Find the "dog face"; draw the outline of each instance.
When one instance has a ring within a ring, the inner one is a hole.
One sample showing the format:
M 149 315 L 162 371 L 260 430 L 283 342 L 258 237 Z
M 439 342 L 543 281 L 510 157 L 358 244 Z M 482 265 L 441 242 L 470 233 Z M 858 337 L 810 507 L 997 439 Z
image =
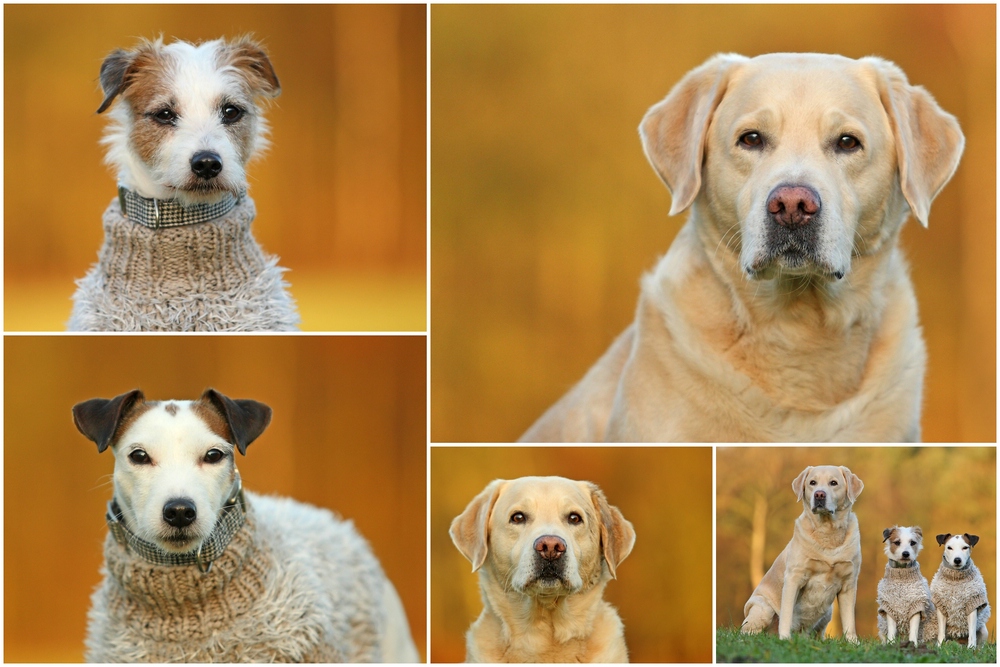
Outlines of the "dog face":
M 615 507 L 609 505 L 598 487 L 588 482 L 578 482 L 559 477 L 525 477 L 510 481 L 496 480 L 486 487 L 452 523 L 450 534 L 457 548 L 472 562 L 474 572 L 482 567 L 489 578 L 518 593 L 534 597 L 563 596 L 586 590 L 615 575 L 617 567 L 631 551 L 635 538 L 633 527 Z
M 944 550 L 942 558 L 944 565 L 950 568 L 960 570 L 966 568 L 971 560 L 971 549 L 980 541 L 978 536 L 966 533 L 961 535 L 941 534 L 936 536 L 937 543 L 944 546 Z
M 247 188 L 245 166 L 257 150 L 265 147 L 267 126 L 256 103 L 258 99 L 274 97 L 280 93 L 280 84 L 262 47 L 244 37 L 231 42 L 218 40 L 195 45 L 180 41 L 165 45 L 160 40 L 143 42 L 133 51 L 115 50 L 102 64 L 100 80 L 105 97 L 98 114 L 109 108 L 117 96 L 122 100 L 111 111 L 112 122 L 103 141 L 108 150 L 106 161 L 117 169 L 120 182 L 143 196 L 178 200 L 184 204 L 217 202 L 227 193 L 239 193 Z
M 235 451 L 245 453 L 247 445 L 261 433 L 270 420 L 270 408 L 254 401 L 230 399 L 210 389 L 198 401 L 146 401 L 139 390 L 111 399 L 92 399 L 74 407 L 74 418 L 79 430 L 98 444 L 99 452 L 111 447 L 115 456 L 114 493 L 126 525 L 135 535 L 170 552 L 182 553 L 194 550 L 210 535 L 234 485 L 237 473 L 234 459 Z
M 941 110 L 923 88 L 911 86 L 896 65 L 877 58 L 852 59 L 823 54 L 769 54 L 750 59 L 734 55 L 718 55 L 687 75 L 664 100 L 649 111 L 640 128 L 648 158 L 673 193 L 672 215 L 690 206 L 701 192 L 710 249 L 719 244 L 733 253 L 747 278 L 762 280 L 785 274 L 835 282 L 849 273 L 853 256 L 876 253 L 897 232 L 908 208 L 926 226 L 930 202 L 955 171 L 965 142 L 955 118 Z
M 922 531 L 920 527 L 906 527 L 894 526 L 883 531 L 884 551 L 891 560 L 908 563 L 916 560 L 919 553 L 922 548 Z
M 863 482 L 845 466 L 810 466 L 803 470 L 792 483 L 792 488 L 807 510 L 815 514 L 827 514 L 832 515 L 840 511 L 849 510 L 865 486 Z

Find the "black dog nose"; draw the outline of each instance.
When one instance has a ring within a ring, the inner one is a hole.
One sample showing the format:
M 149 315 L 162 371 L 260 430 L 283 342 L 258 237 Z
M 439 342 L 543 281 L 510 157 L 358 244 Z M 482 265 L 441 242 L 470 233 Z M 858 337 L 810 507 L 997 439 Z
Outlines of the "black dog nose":
M 954 561 L 953 561 L 956 566 L 960 565 L 962 561 L 961 558 L 955 558 Z
M 909 558 L 910 555 L 908 551 L 903 551 L 901 555 L 902 555 L 902 558 Z
M 166 523 L 176 528 L 183 528 L 194 522 L 197 518 L 197 514 L 195 504 L 189 499 L 180 498 L 171 500 L 166 503 L 163 508 L 163 518 Z
M 222 163 L 221 158 L 218 154 L 208 151 L 202 151 L 195 154 L 191 159 L 191 169 L 194 174 L 202 179 L 208 180 L 217 176 L 222 171 Z
M 539 556 L 547 560 L 556 560 L 566 551 L 566 542 L 561 538 L 551 535 L 544 535 L 536 539 L 533 546 Z

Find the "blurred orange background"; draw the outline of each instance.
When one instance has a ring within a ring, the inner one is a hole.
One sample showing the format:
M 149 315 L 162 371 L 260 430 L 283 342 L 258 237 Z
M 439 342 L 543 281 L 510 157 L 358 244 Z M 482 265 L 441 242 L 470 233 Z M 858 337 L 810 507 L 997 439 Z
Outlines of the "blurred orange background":
M 261 493 L 277 493 L 330 509 L 353 522 L 369 542 L 403 601 L 417 647 L 426 656 L 426 344 L 424 336 L 349 337 L 287 336 L 6 336 L 4 342 L 4 660 L 8 662 L 81 662 L 90 594 L 100 580 L 105 506 L 111 495 L 112 456 L 98 454 L 96 447 L 75 429 L 70 410 L 75 403 L 94 397 L 112 397 L 139 386 L 150 399 L 195 399 L 209 385 L 233 398 L 253 398 L 273 407 L 273 423 L 237 462 L 246 488 Z
M 462 662 L 465 658 L 465 632 L 482 610 L 477 574 L 471 573 L 471 565 L 453 545 L 448 533 L 451 522 L 492 479 L 555 475 L 594 482 L 633 525 L 637 535 L 634 550 L 618 568 L 617 578 L 608 583 L 604 597 L 618 609 L 624 623 L 630 662 L 712 662 L 712 562 L 706 555 L 684 559 L 678 553 L 681 544 L 711 545 L 712 448 L 668 447 L 433 447 L 431 451 L 431 662 Z
M 937 545 L 935 535 L 970 533 L 981 537 L 973 552 L 973 560 L 982 573 L 995 609 L 996 599 L 996 447 L 936 447 L 724 448 L 717 449 L 716 621 L 719 627 L 739 626 L 744 619 L 743 608 L 760 579 L 792 537 L 795 520 L 803 509 L 791 488 L 792 482 L 807 465 L 844 465 L 861 478 L 865 485 L 853 508 L 858 517 L 861 534 L 862 562 L 856 607 L 857 635 L 876 639 L 876 588 L 888 561 L 882 541 L 882 531 L 895 525 L 922 527 L 923 549 L 918 556 L 922 575 L 930 582 L 939 566 L 944 548 Z M 757 563 L 751 564 L 751 538 L 755 533 L 762 541 Z M 833 637 L 842 634 L 837 613 L 827 630 Z M 996 615 L 987 622 L 991 637 L 995 638 Z
M 960 120 L 968 143 L 958 172 L 933 204 L 928 230 L 911 220 L 903 229 L 901 244 L 911 265 L 929 357 L 924 395 L 923 438 L 930 441 L 996 441 L 996 5 L 767 5 L 432 6 L 431 13 L 432 82 L 432 440 L 508 442 L 516 438 L 582 376 L 633 318 L 641 278 L 667 250 L 687 215 L 668 218 L 671 197 L 644 157 L 636 129 L 642 117 L 685 73 L 719 51 L 753 55 L 775 51 L 819 51 L 858 57 L 875 54 L 892 60 Z
M 282 86 L 282 94 L 266 112 L 272 127 L 272 149 L 249 167 L 250 191 L 258 207 L 254 231 L 265 251 L 279 256 L 300 308 L 303 330 L 372 331 L 424 331 L 426 327 L 426 5 L 225 5 L 171 4 L 163 5 L 5 5 L 4 10 L 4 233 L 5 329 L 17 331 L 64 330 L 75 282 L 95 262 L 102 239 L 101 215 L 116 193 L 114 173 L 104 165 L 98 141 L 107 121 L 94 112 L 103 100 L 97 76 L 104 57 L 115 48 L 132 48 L 141 36 L 201 41 L 251 32 L 264 43 Z

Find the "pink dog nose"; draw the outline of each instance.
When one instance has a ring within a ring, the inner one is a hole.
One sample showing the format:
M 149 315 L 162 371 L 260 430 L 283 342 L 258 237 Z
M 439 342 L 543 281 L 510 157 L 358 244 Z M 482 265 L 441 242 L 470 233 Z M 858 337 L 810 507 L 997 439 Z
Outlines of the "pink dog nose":
M 818 193 L 810 187 L 798 185 L 794 186 L 786 185 L 781 185 L 772 190 L 767 199 L 767 209 L 774 221 L 778 224 L 785 227 L 797 227 L 806 225 L 821 209 L 821 200 Z
M 544 535 L 536 539 L 533 546 L 539 556 L 547 560 L 556 560 L 566 551 L 566 542 L 561 538 L 551 535 Z

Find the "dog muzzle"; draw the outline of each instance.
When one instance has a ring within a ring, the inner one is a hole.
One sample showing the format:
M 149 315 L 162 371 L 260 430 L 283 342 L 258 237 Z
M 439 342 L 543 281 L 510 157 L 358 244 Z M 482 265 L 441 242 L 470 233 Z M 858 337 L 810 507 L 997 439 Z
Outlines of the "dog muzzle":
M 119 184 L 118 188 L 119 202 L 123 215 L 134 222 L 151 229 L 170 228 L 196 224 L 209 221 L 227 214 L 239 203 L 245 193 L 241 192 L 238 196 L 229 193 L 219 202 L 212 204 L 183 205 L 175 200 L 166 200 L 143 197 Z
M 238 473 L 231 492 L 210 535 L 193 551 L 182 553 L 167 552 L 155 544 L 139 538 L 124 523 L 121 511 L 115 499 L 109 500 L 106 519 L 110 532 L 122 547 L 154 565 L 171 566 L 185 566 L 196 565 L 202 573 L 209 573 L 212 563 L 221 556 L 232 539 L 245 523 L 246 517 L 246 505 L 240 477 Z

